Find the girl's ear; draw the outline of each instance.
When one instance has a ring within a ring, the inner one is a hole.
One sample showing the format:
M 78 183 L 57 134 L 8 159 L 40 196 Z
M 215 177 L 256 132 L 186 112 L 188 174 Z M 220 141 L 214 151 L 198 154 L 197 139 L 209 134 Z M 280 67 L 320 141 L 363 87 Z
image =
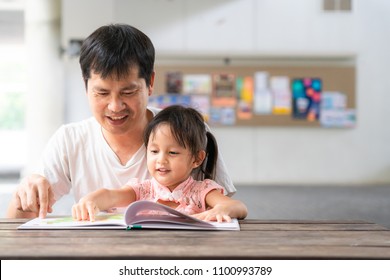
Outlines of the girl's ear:
M 199 151 L 193 163 L 193 168 L 196 168 L 200 166 L 203 162 L 206 156 L 206 152 L 204 150 L 200 150 L 202 151 Z

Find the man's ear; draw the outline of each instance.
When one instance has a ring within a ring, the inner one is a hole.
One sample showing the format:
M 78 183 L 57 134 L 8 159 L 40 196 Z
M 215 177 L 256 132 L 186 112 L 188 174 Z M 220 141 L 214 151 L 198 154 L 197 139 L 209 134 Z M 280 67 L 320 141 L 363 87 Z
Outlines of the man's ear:
M 88 93 L 88 79 L 87 78 L 83 78 L 84 83 L 85 87 L 86 93 Z
M 149 92 L 148 94 L 150 97 L 153 92 L 154 87 L 155 71 L 153 71 L 150 78 L 150 84 L 148 90 L 149 88 Z
M 193 163 L 193 168 L 197 168 L 198 167 L 202 164 L 205 159 L 206 155 L 206 152 L 204 150 L 200 150 L 202 151 L 199 151 Z

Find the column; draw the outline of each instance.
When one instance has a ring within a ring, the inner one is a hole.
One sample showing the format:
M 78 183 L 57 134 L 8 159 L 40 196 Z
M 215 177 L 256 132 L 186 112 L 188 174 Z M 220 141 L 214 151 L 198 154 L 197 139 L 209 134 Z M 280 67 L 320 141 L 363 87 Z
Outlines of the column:
M 25 4 L 25 41 L 27 53 L 27 65 L 26 120 L 26 129 L 28 137 L 27 158 L 27 163 L 26 167 L 22 172 L 22 177 L 35 171 L 42 152 L 48 140 L 53 133 L 63 122 L 64 117 L 63 76 L 63 63 L 62 65 L 60 42 L 61 4 L 61 0 L 27 0 Z

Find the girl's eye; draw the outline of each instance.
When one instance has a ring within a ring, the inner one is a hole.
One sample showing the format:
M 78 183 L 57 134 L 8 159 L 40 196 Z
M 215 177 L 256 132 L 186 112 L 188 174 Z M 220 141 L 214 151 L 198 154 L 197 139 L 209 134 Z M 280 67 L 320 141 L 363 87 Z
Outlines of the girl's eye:
M 155 154 L 159 152 L 156 150 L 150 150 L 150 153 Z
M 178 155 L 180 153 L 173 151 L 168 152 L 172 155 Z

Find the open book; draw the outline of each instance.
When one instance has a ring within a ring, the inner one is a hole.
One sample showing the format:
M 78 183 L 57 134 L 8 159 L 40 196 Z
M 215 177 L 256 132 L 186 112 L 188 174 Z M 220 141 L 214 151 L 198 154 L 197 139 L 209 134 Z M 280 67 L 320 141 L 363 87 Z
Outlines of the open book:
M 167 206 L 157 203 L 149 201 L 136 201 L 129 205 L 123 214 L 117 214 L 101 213 L 97 215 L 94 222 L 86 221 L 76 221 L 71 216 L 53 217 L 49 217 L 42 219 L 36 218 L 25 223 L 18 227 L 18 229 L 116 229 L 120 228 L 135 229 L 177 229 L 200 230 L 241 230 L 237 219 L 234 219 L 230 222 L 206 222 L 180 212 Z

